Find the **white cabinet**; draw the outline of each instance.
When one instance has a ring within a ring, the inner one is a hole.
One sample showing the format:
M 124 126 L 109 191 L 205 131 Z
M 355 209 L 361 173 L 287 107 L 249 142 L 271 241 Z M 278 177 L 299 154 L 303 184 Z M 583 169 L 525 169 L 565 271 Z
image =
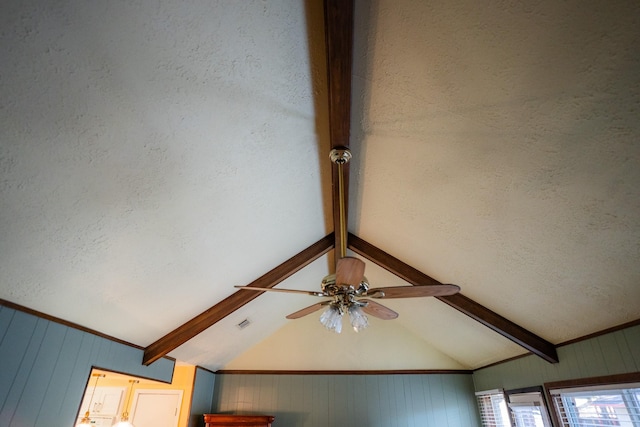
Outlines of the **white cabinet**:
M 95 393 L 91 387 L 86 390 L 80 410 L 79 416 L 82 417 L 88 409 L 91 415 L 98 415 L 111 416 L 116 417 L 121 411 L 125 394 L 125 387 L 95 387 Z M 91 401 L 91 408 L 89 408 L 89 404 Z

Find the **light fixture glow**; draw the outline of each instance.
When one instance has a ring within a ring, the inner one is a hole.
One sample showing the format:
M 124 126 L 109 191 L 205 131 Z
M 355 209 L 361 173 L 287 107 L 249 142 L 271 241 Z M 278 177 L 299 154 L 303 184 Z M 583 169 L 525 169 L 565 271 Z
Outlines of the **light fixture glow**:
M 131 399 L 133 392 L 133 384 L 138 383 L 138 380 L 128 380 L 131 385 L 129 393 L 127 400 L 127 403 L 122 414 L 120 421 L 113 426 L 116 427 L 134 427 L 132 423 L 128 420 L 129 414 L 128 410 Z
M 92 404 L 93 399 L 97 386 L 97 385 L 99 378 L 104 376 L 104 374 L 93 374 L 96 378 L 92 392 L 87 410 L 84 416 L 81 420 L 79 424 L 77 424 L 77 427 L 90 427 L 91 425 L 90 415 L 90 411 Z
M 367 317 L 363 312 L 360 304 L 353 301 L 335 301 L 324 311 L 320 318 L 320 321 L 327 329 L 336 333 L 341 333 L 342 327 L 342 320 L 345 312 L 349 313 L 350 322 L 355 332 L 361 331 L 369 326 Z
M 348 312 L 350 319 L 351 324 L 355 332 L 358 332 L 368 327 L 369 325 L 367 316 L 363 312 L 360 306 L 355 303 L 348 308 Z
M 337 333 L 341 333 L 342 325 L 342 317 L 344 312 L 341 306 L 337 304 L 331 304 L 323 313 L 320 318 L 320 322 L 329 330 Z

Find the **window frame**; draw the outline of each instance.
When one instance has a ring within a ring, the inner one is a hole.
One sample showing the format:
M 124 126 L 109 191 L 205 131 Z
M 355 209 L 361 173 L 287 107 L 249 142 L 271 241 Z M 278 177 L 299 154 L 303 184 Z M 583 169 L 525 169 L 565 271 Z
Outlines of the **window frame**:
M 595 390 L 605 390 L 608 388 L 620 388 L 627 384 L 640 383 L 640 372 L 629 373 L 603 376 L 550 382 L 544 383 L 544 388 L 547 402 L 549 402 L 552 409 L 549 411 L 554 427 L 563 426 L 562 420 L 557 412 L 556 406 L 553 402 L 553 398 L 552 391 L 576 389 L 576 391 L 581 391 L 578 389 L 592 388 Z

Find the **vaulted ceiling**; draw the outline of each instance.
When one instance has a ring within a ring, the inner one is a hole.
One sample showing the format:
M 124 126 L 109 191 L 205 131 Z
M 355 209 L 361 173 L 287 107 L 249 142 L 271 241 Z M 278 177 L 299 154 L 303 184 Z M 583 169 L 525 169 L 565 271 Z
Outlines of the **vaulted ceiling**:
M 267 292 L 250 300 L 233 286 L 284 280 L 276 287 L 319 290 L 321 278 L 334 271 L 334 167 L 328 157 L 333 144 L 329 110 L 346 106 L 330 96 L 325 38 L 323 1 L 114 2 L 10 0 L 0 4 L 0 120 L 0 298 L 147 348 L 149 358 L 164 354 L 212 369 L 472 369 L 533 350 L 543 355 L 553 345 L 640 318 L 640 54 L 640 5 L 636 2 L 504 2 L 385 0 L 354 2 L 353 66 L 346 76 L 351 87 L 349 147 L 354 155 L 349 167 L 348 255 L 362 258 L 372 287 L 417 284 L 424 280 L 458 284 L 463 292 L 454 299 L 419 298 L 383 301 L 401 315 L 395 320 L 370 319 L 371 327 L 356 334 L 347 328 L 339 335 L 324 330 L 316 313 L 294 321 L 284 316 L 317 301 L 311 296 Z M 170 334 L 201 313 L 211 322 L 183 343 Z M 229 298 L 245 303 L 229 309 Z M 246 319 L 251 323 L 242 330 L 236 325 Z M 164 339 L 161 352 L 151 346 Z

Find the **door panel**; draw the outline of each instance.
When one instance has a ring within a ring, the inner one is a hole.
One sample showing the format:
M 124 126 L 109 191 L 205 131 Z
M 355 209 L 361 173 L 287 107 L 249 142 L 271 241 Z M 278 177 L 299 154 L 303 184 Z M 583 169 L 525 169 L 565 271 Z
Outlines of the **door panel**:
M 182 399 L 182 390 L 136 390 L 134 396 L 132 404 L 131 417 L 132 423 L 137 427 L 177 427 Z

